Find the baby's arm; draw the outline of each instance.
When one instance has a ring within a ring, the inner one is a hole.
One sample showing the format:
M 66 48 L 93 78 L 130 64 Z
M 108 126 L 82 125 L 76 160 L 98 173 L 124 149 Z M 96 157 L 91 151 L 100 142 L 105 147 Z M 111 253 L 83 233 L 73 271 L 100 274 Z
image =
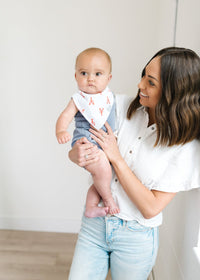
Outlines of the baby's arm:
M 59 143 L 62 144 L 66 143 L 70 140 L 71 136 L 70 135 L 67 131 L 67 129 L 73 118 L 77 112 L 78 110 L 73 100 L 74 99 L 71 99 L 67 106 L 61 114 L 58 119 L 56 125 L 56 136 Z

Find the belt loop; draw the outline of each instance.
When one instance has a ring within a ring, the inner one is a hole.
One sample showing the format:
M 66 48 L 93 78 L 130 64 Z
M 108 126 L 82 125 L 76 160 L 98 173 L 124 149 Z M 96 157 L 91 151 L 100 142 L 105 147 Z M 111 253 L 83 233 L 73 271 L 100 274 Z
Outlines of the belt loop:
M 125 220 L 123 220 L 123 228 L 125 228 L 126 224 L 127 221 Z

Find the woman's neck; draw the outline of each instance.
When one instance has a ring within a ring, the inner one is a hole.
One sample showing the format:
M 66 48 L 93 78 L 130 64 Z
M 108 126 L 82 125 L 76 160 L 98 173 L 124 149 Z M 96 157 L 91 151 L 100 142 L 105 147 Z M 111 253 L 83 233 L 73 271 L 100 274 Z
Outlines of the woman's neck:
M 155 109 L 149 108 L 148 109 L 149 119 L 148 126 L 150 126 L 155 123 Z

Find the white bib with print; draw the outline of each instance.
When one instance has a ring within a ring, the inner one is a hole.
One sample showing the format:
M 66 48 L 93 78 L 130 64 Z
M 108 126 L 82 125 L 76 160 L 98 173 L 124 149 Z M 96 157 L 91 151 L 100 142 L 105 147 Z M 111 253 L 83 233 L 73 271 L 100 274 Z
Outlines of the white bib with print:
M 79 111 L 89 123 L 97 129 L 99 130 L 104 125 L 108 118 L 112 108 L 114 102 L 114 98 L 113 93 L 109 90 L 108 86 L 103 92 L 96 94 L 88 94 L 81 91 L 80 91 L 76 93 L 72 96 L 73 99 L 75 104 Z

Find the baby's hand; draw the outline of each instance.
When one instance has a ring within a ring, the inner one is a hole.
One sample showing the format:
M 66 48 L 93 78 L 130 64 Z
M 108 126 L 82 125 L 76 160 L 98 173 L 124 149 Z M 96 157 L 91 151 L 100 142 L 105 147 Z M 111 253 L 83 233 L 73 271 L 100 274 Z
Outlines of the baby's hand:
M 56 136 L 59 144 L 64 144 L 68 142 L 71 138 L 70 134 L 66 131 L 62 131 L 57 133 L 56 132 Z

